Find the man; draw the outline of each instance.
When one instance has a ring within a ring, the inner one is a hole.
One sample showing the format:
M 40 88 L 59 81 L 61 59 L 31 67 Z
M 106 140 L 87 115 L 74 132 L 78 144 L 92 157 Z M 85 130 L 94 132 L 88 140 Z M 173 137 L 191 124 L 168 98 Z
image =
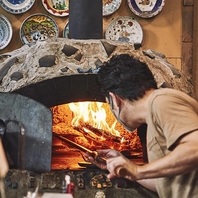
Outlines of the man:
M 198 196 L 198 102 L 186 94 L 177 90 L 165 88 L 161 89 L 157 89 L 157 85 L 151 72 L 146 64 L 126 54 L 123 54 L 112 57 L 109 61 L 104 63 L 98 74 L 99 83 L 108 103 L 109 103 L 112 111 L 118 121 L 130 131 L 132 131 L 143 124 L 147 124 L 147 143 L 148 163 L 141 166 L 135 164 L 117 151 L 113 150 L 98 150 L 99 156 L 106 158 L 106 164 L 97 161 L 87 154 L 88 160 L 94 163 L 101 168 L 109 171 L 108 177 L 110 178 L 122 176 L 129 180 L 136 181 L 149 189 L 157 192 L 159 197 L 166 198 L 193 198 Z

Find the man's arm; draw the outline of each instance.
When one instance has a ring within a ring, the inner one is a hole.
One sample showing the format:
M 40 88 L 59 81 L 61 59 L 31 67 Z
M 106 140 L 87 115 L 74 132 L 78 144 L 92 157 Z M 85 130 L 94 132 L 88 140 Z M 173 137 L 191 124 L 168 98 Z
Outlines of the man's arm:
M 111 157 L 106 159 L 107 163 L 106 167 L 109 171 L 108 178 L 113 178 L 119 176 L 124 177 L 130 180 L 141 180 L 155 178 L 171 176 L 183 174 L 189 172 L 194 169 L 198 167 L 198 130 L 187 134 L 180 139 L 174 149 L 174 150 L 164 157 L 144 165 L 140 166 L 135 164 L 128 159 L 121 155 L 117 155 L 117 157 Z
M 170 176 L 184 174 L 198 167 L 198 130 L 195 131 L 187 134 L 181 138 L 180 139 L 172 152 L 171 152 L 166 156 L 162 158 L 142 166 L 137 166 L 137 171 L 135 177 L 130 179 L 141 179 L 154 178 Z
M 156 190 L 155 181 L 157 179 L 145 179 L 143 180 L 139 180 L 137 181 L 139 184 L 152 191 L 157 192 Z
M 187 134 L 178 140 L 174 150 L 164 157 L 144 165 L 139 166 L 135 164 L 117 151 L 108 149 L 109 150 L 102 150 L 98 151 L 99 155 L 105 158 L 107 163 L 103 164 L 96 161 L 91 156 L 87 156 L 90 162 L 92 162 L 98 166 L 103 169 L 107 169 L 109 171 L 108 178 L 112 178 L 116 177 L 121 176 L 133 181 L 135 180 L 144 186 L 150 189 L 156 189 L 153 182 L 150 187 L 145 185 L 148 185 L 148 181 L 152 181 L 150 179 L 177 175 L 184 174 L 198 167 L 198 130 L 195 131 Z M 125 174 L 119 175 L 120 170 L 125 170 L 120 172 Z

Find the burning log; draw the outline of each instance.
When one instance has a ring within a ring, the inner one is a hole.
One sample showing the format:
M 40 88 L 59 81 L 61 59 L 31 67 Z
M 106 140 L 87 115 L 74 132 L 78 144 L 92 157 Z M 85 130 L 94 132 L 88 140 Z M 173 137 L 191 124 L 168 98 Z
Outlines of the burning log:
M 71 127 L 72 129 L 71 131 L 68 127 L 66 131 L 55 131 L 62 136 L 67 138 L 83 146 L 92 150 L 103 149 L 114 149 L 125 152 L 130 153 L 132 150 L 139 151 L 141 150 L 141 144 L 135 144 L 134 146 L 134 142 L 137 142 L 137 136 L 134 131 L 134 133 L 128 133 L 123 135 L 123 138 L 118 136 L 115 136 L 108 132 L 104 130 L 95 128 L 94 127 L 90 125 L 85 123 L 78 127 Z M 62 144 L 65 145 L 65 143 Z
M 116 139 L 112 137 L 108 136 L 102 136 L 104 135 L 99 136 L 95 134 L 95 131 L 100 131 L 100 129 L 95 129 L 94 127 L 90 127 L 94 129 L 95 130 L 91 130 L 84 127 L 75 127 L 75 129 L 82 133 L 82 134 L 87 140 L 91 141 L 90 144 L 92 149 L 111 149 L 109 148 L 115 149 L 119 147 L 120 147 L 121 141 L 121 140 L 119 141 Z M 102 130 L 101 133 L 102 135 Z M 117 141 L 114 141 L 115 140 Z
M 111 142 L 115 142 L 120 143 L 122 142 L 122 137 L 118 136 L 115 136 L 109 132 L 106 131 L 101 129 L 98 129 L 90 125 L 85 123 L 86 124 L 84 124 L 79 127 L 75 127 L 76 131 L 77 129 L 78 131 L 83 133 L 83 135 L 88 136 L 91 138 L 93 138 L 97 141 L 107 142 L 107 144 Z

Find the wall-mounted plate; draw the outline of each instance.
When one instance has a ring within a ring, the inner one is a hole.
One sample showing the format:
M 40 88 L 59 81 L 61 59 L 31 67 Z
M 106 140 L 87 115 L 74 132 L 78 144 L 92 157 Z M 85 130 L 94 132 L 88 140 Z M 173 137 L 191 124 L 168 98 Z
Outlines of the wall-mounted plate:
M 35 1 L 36 0 L 0 0 L 0 4 L 3 9 L 4 9 L 8 12 L 12 13 L 13 14 L 20 14 L 25 12 L 29 10 L 33 5 Z
M 46 10 L 51 14 L 53 15 L 62 17 L 70 15 L 69 14 L 69 0 L 58 1 L 56 0 L 42 0 L 43 5 Z
M 63 32 L 63 38 L 69 38 L 69 23 L 68 21 L 65 25 Z
M 105 37 L 106 39 L 122 41 L 123 42 L 138 43 L 142 43 L 143 37 L 143 33 L 142 29 L 140 25 L 134 18 L 127 16 L 121 16 L 111 21 L 108 26 L 105 33 Z
M 34 14 L 25 19 L 20 28 L 20 37 L 23 44 L 27 44 L 30 45 L 34 44 L 38 41 L 42 41 L 53 37 L 58 37 L 59 33 L 58 27 L 55 21 L 50 17 L 44 14 Z
M 103 6 L 103 16 L 111 15 L 112 14 L 118 10 L 121 4 L 122 0 L 102 0 Z
M 127 0 L 128 4 L 129 7 L 132 12 L 136 15 L 143 18 L 150 18 L 155 16 L 163 9 L 165 2 L 165 0 Z
M 10 42 L 13 34 L 13 32 L 11 24 L 7 18 L 1 14 L 0 15 L 0 50 L 4 49 Z

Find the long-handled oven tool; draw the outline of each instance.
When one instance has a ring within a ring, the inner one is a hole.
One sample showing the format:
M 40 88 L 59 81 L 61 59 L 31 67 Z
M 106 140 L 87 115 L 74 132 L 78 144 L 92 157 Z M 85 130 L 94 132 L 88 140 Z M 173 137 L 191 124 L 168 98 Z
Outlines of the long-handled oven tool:
M 96 161 L 101 162 L 105 164 L 106 164 L 106 159 L 104 158 L 99 156 L 97 151 L 91 151 L 93 150 L 88 149 L 85 147 L 78 144 L 59 134 L 53 132 L 54 137 L 55 137 L 61 140 L 66 143 L 67 143 L 76 148 L 86 153 L 89 153 Z M 125 169 L 122 167 L 118 167 L 115 171 L 116 175 L 121 177 L 125 177 L 127 173 L 126 169 Z
M 72 141 L 65 137 L 55 133 L 53 133 L 54 137 L 55 137 L 61 140 L 66 143 L 67 143 L 76 148 L 86 153 L 88 153 L 96 160 L 105 164 L 106 164 L 106 159 L 99 156 L 97 151 L 93 151 L 89 149 L 88 149 L 85 147 L 80 145 L 75 142 Z

